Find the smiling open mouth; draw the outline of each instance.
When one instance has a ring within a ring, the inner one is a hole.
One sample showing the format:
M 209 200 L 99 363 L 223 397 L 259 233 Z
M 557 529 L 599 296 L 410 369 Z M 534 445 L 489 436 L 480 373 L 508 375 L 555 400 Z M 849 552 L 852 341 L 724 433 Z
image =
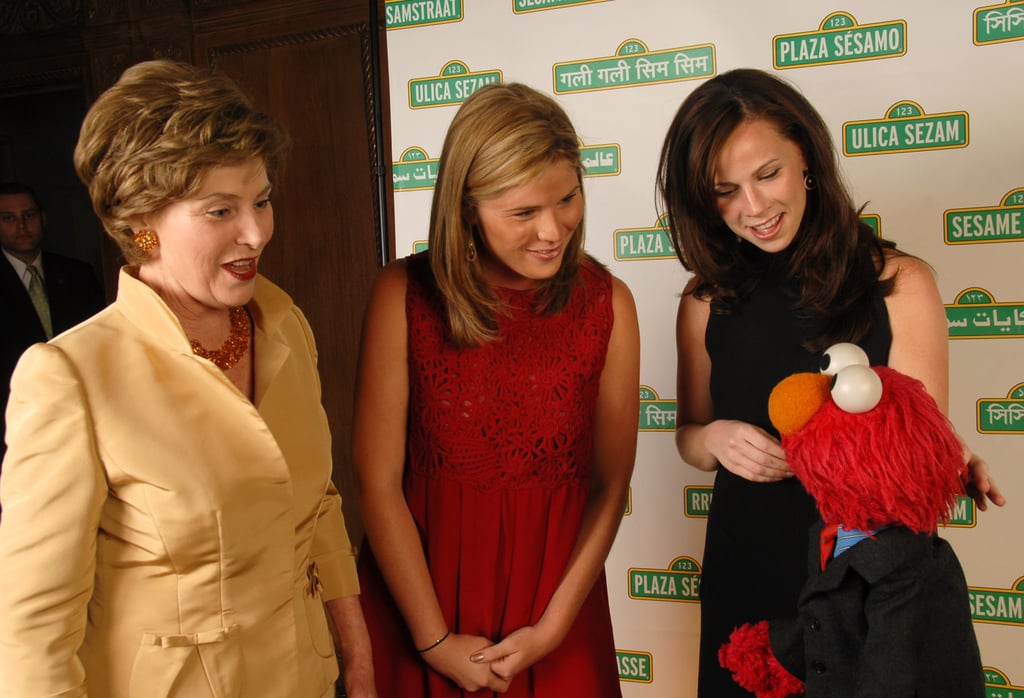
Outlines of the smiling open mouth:
M 257 268 L 255 257 L 250 259 L 232 261 L 221 266 L 235 277 L 241 280 L 248 280 L 254 278 Z
M 758 233 L 763 233 L 768 231 L 777 225 L 781 218 L 783 214 L 779 214 L 765 223 L 757 226 L 753 226 L 754 231 Z

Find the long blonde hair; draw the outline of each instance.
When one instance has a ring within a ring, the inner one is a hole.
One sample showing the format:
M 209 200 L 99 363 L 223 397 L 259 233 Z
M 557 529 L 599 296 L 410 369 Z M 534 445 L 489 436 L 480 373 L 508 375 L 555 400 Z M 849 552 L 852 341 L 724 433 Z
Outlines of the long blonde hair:
M 496 337 L 500 303 L 483 276 L 480 264 L 470 260 L 467 253 L 471 243 L 479 247 L 482 243 L 470 218 L 479 203 L 534 179 L 553 164 L 566 161 L 576 168 L 581 184 L 583 172 L 578 135 L 564 110 L 551 98 L 521 83 L 487 85 L 473 93 L 461 106 L 447 131 L 431 208 L 428 253 L 432 272 L 446 302 L 453 343 L 463 346 L 478 346 Z M 541 286 L 535 311 L 546 314 L 556 313 L 566 305 L 576 281 L 584 247 L 584 224 L 582 219 L 565 249 L 562 265 L 556 275 Z

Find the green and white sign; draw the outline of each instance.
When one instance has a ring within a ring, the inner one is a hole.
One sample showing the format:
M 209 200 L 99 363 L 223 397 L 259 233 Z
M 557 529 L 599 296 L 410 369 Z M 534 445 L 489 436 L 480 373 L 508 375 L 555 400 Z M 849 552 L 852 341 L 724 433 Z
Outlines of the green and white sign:
M 859 25 L 851 14 L 844 12 L 834 12 L 823 20 L 817 31 L 778 35 L 773 38 L 773 64 L 776 69 L 784 69 L 881 59 L 902 56 L 907 53 L 907 23 L 902 20 Z
M 617 661 L 620 681 L 626 681 L 642 683 L 651 683 L 653 679 L 653 657 L 650 652 L 617 650 Z
M 707 518 L 713 494 L 713 487 L 709 486 L 686 486 L 684 489 L 684 515 L 688 518 Z
M 1024 626 L 1024 577 L 1020 577 L 1010 589 L 1002 589 L 975 587 L 968 588 L 972 618 L 975 622 L 1017 626 Z
M 660 259 L 676 259 L 675 248 L 668 233 L 667 214 L 663 214 L 655 226 L 649 227 L 616 229 L 613 233 L 614 239 L 614 255 L 616 260 L 624 261 Z
M 403 152 L 398 162 L 392 163 L 393 188 L 396 192 L 430 189 L 435 185 L 440 160 L 429 158 L 424 150 L 418 147 L 410 147 Z
M 409 107 L 415 109 L 455 105 L 464 101 L 475 91 L 484 85 L 502 82 L 502 71 L 496 70 L 473 72 L 462 61 L 452 60 L 443 67 L 438 77 L 414 78 L 408 82 Z
M 521 14 L 545 10 L 557 9 L 567 7 L 605 2 L 607 0 L 512 0 L 514 14 Z
M 971 497 L 961 495 L 957 497 L 953 509 L 950 513 L 950 519 L 946 526 L 954 528 L 973 528 L 976 524 L 976 505 L 974 501 Z
M 690 80 L 713 76 L 716 71 L 715 48 L 711 43 L 651 52 L 643 42 L 637 39 L 629 39 L 620 44 L 614 56 L 557 63 L 553 66 L 553 90 L 557 95 Z
M 877 236 L 881 236 L 881 217 L 877 214 L 862 214 L 860 217 L 860 221 L 871 227 L 876 237 Z
M 639 431 L 675 431 L 677 403 L 672 400 L 661 400 L 655 390 L 647 386 L 640 386 Z
M 969 208 L 949 209 L 944 212 L 944 237 L 946 244 L 953 245 L 1019 241 L 1024 240 L 1024 188 L 1019 188 L 1008 193 L 998 206 Z
M 952 339 L 965 339 L 1024 337 L 1024 303 L 996 303 L 991 293 L 981 288 L 973 287 L 963 291 L 958 295 L 953 304 L 945 305 L 948 328 L 948 336 Z
M 987 398 L 979 399 L 977 403 L 977 418 L 978 432 L 983 433 L 1024 434 L 1024 383 L 1019 383 L 1008 391 L 1007 398 Z
M 617 175 L 621 173 L 621 148 L 617 143 L 604 145 L 586 146 L 581 147 L 581 158 L 584 168 L 584 176 L 588 177 Z
M 390 30 L 433 25 L 461 21 L 463 17 L 463 0 L 385 0 L 385 16 L 386 28 Z
M 998 669 L 987 666 L 983 668 L 985 679 L 986 698 L 1024 698 L 1024 687 L 1013 685 L 1005 673 Z
M 884 119 L 847 122 L 843 124 L 843 153 L 848 156 L 858 156 L 957 148 L 964 148 L 969 144 L 967 112 L 955 112 L 926 115 L 920 106 L 910 101 L 903 101 L 892 106 Z
M 628 569 L 629 595 L 631 599 L 695 603 L 699 602 L 699 592 L 701 576 L 700 564 L 690 556 L 676 557 L 666 570 L 637 568 Z
M 1003 4 L 979 7 L 974 12 L 974 44 L 979 45 L 984 45 L 1024 39 L 1024 0 L 1009 0 Z

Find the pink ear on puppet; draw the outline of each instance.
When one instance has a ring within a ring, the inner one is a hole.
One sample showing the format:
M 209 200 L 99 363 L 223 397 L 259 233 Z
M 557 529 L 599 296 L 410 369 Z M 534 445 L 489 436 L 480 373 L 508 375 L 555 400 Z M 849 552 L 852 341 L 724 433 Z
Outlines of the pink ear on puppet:
M 788 672 L 777 660 L 770 646 L 768 624 L 765 620 L 754 624 L 744 624 L 733 631 L 728 642 L 719 649 L 719 662 L 721 666 L 731 672 L 735 681 L 743 688 L 754 693 L 757 698 L 787 698 L 804 693 L 804 685 L 802 681 Z

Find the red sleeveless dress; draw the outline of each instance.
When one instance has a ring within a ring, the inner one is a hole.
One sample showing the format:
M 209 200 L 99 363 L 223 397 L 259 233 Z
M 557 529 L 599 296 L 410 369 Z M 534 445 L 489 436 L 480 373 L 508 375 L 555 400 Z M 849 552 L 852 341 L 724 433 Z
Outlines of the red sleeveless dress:
M 407 299 L 410 393 L 407 462 L 403 489 L 420 532 L 426 557 L 445 620 L 454 632 L 476 634 L 497 641 L 518 628 L 538 622 L 558 584 L 576 540 L 587 497 L 593 454 L 593 414 L 613 320 L 610 274 L 587 261 L 569 304 L 555 316 L 539 316 L 531 312 L 532 292 L 499 291 L 509 310 L 499 321 L 501 338 L 475 350 L 451 348 L 446 314 L 424 254 L 409 257 Z M 605 580 L 603 571 L 561 646 L 513 679 L 507 698 L 619 697 L 620 691 Z M 378 692 L 385 698 L 491 696 L 487 690 L 467 695 L 446 678 L 432 671 L 416 652 L 367 544 L 359 561 L 363 606 L 372 639 Z

